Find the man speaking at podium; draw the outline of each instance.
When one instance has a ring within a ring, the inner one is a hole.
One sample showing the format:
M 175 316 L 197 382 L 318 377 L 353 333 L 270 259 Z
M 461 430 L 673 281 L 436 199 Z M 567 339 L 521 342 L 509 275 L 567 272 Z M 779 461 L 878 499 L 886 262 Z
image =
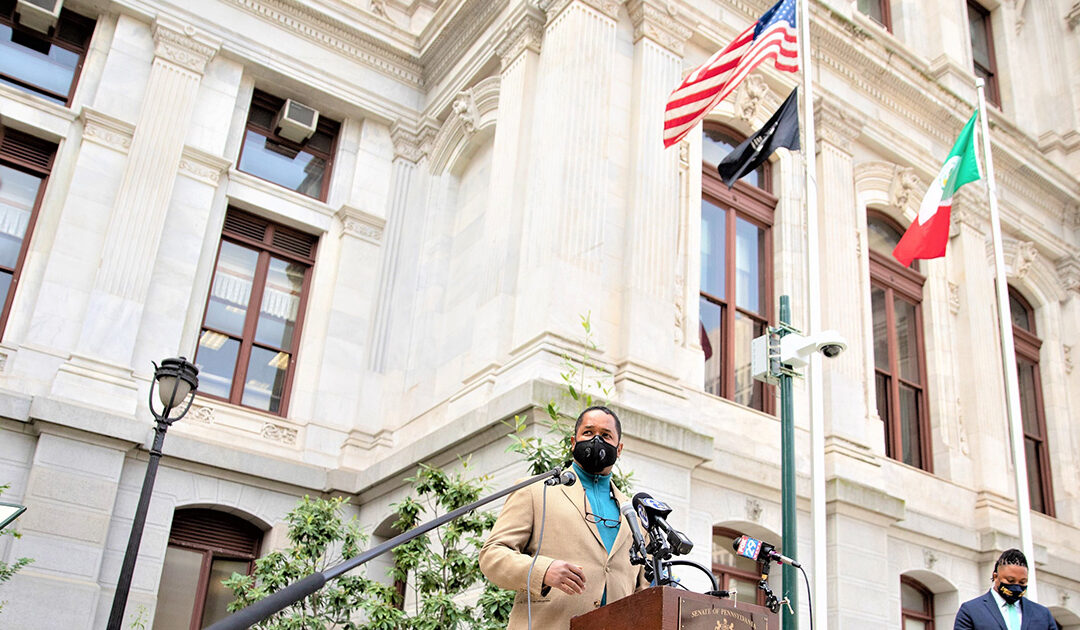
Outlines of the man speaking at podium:
M 574 456 L 573 469 L 579 481 L 571 486 L 562 485 L 548 489 L 545 521 L 541 522 L 544 485 L 534 484 L 510 495 L 479 557 L 481 570 L 490 581 L 501 588 L 517 591 L 507 630 L 525 630 L 528 626 L 528 596 L 531 600 L 532 627 L 536 630 L 566 630 L 571 619 L 648 586 L 642 567 L 629 564 L 631 533 L 621 525 L 619 506 L 627 502 L 627 497 L 611 483 L 611 471 L 622 450 L 621 437 L 622 427 L 615 413 L 606 407 L 589 407 L 579 415 L 571 442 Z M 544 530 L 542 548 L 537 549 L 542 526 Z M 528 576 L 535 555 L 535 563 L 530 580 Z

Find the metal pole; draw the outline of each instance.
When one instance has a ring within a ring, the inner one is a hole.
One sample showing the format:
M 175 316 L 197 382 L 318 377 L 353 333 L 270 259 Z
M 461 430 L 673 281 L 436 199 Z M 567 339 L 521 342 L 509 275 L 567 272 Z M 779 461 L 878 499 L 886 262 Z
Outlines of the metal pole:
M 987 121 L 983 79 L 977 77 L 976 82 L 987 185 L 989 200 L 995 264 L 997 305 L 1005 386 L 1007 416 L 1011 440 L 1011 450 L 1015 473 L 1015 484 L 1021 547 L 1028 561 L 1027 597 L 1033 600 L 1037 599 L 1036 576 L 1031 525 L 1029 488 L 1028 484 L 1020 399 L 1011 316 L 1008 298 L 1008 288 L 1004 262 L 1000 222 L 997 201 L 996 188 Z
M 793 378 L 788 371 L 784 370 L 780 377 L 781 415 L 782 492 L 782 537 L 783 553 L 789 557 L 797 560 L 797 543 L 794 426 L 794 414 L 792 382 Z M 784 564 L 782 570 L 782 597 L 789 600 L 790 608 L 782 610 L 782 627 L 786 630 L 798 630 L 798 616 L 790 611 L 798 611 L 798 580 L 795 567 Z M 782 329 L 791 326 L 790 297 L 783 294 L 780 298 L 779 322 Z M 787 330 L 782 330 L 781 335 L 787 334 Z
M 107 626 L 107 630 L 120 630 L 122 623 L 139 548 L 158 467 L 165 435 L 168 425 L 159 419 L 155 427 L 155 435 L 145 476 L 127 547 L 119 576 Z

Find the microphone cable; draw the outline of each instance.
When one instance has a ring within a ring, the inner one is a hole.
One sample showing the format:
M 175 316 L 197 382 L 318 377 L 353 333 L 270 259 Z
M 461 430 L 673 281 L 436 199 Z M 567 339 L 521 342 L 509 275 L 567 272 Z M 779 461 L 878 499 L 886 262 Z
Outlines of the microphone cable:
M 798 567 L 804 578 L 807 591 L 807 601 L 810 623 L 809 630 L 813 630 L 813 623 L 812 600 L 812 595 L 806 571 L 800 566 Z
M 532 596 L 530 590 L 531 580 L 531 576 L 542 545 L 546 520 L 546 493 L 548 488 L 547 484 L 543 484 L 542 501 L 541 525 L 538 537 L 537 547 L 528 571 L 526 583 L 527 610 L 528 626 L 528 630 L 532 630 L 531 605 Z

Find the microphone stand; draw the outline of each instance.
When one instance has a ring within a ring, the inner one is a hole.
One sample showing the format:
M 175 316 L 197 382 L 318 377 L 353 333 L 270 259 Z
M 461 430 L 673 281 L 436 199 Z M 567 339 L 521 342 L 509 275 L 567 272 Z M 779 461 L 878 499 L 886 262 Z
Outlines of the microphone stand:
M 293 604 L 322 588 L 326 583 L 396 547 L 484 505 L 534 483 L 546 479 L 550 485 L 559 485 L 562 468 L 556 468 L 532 477 L 414 528 L 335 566 L 312 574 L 248 606 L 209 626 L 206 630 L 241 630 L 257 623 Z

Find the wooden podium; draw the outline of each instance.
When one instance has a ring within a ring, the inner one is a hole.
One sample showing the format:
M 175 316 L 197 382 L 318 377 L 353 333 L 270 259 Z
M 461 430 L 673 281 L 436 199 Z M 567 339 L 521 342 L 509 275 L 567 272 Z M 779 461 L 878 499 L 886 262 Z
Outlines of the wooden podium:
M 761 606 L 747 603 L 735 603 L 731 600 L 718 598 L 671 587 L 652 587 L 570 620 L 570 630 L 779 630 L 778 615 Z

